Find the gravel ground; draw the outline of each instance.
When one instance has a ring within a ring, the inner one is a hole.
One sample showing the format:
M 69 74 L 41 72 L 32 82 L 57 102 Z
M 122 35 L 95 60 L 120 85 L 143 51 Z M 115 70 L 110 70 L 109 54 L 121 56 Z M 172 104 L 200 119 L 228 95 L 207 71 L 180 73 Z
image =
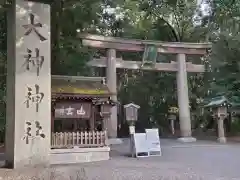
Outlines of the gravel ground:
M 56 167 L 65 174 L 72 174 L 72 172 L 84 167 L 86 177 L 91 180 L 158 180 L 229 180 L 240 179 L 240 173 L 239 169 L 240 165 L 240 158 L 239 154 L 240 150 L 240 145 L 232 144 L 222 145 L 214 142 L 200 141 L 195 143 L 185 144 L 180 143 L 173 140 L 162 140 L 162 157 L 155 157 L 135 159 L 135 158 L 126 157 L 129 147 L 127 141 L 122 145 L 116 145 L 112 147 L 111 160 L 102 162 L 88 163 L 79 165 L 64 167 L 62 166 Z
M 60 176 L 57 179 L 65 180 L 65 177 L 73 176 L 71 180 L 151 180 L 232 180 L 236 179 L 240 180 L 240 173 L 239 169 L 240 165 L 240 158 L 239 154 L 240 150 L 240 145 L 234 144 L 221 145 L 213 142 L 199 141 L 195 143 L 187 144 L 178 143 L 174 140 L 162 140 L 162 156 L 160 157 L 141 158 L 139 159 L 127 157 L 125 156 L 128 151 L 127 141 L 122 145 L 116 145 L 112 147 L 113 151 L 111 153 L 112 158 L 108 161 L 97 162 L 93 163 L 86 163 L 77 165 L 57 166 L 53 167 L 55 172 L 56 170 Z M 78 178 L 76 178 L 76 174 L 80 174 Z M 2 174 L 0 169 L 0 178 Z M 50 176 L 48 171 L 48 180 Z M 17 180 L 18 178 L 13 179 Z M 34 179 L 38 180 L 42 179 Z

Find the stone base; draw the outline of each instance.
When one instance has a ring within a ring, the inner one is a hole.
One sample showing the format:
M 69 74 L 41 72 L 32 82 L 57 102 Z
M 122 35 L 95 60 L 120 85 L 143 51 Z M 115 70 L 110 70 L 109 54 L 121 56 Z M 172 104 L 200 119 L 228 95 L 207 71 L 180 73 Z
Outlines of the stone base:
M 110 149 L 109 147 L 102 147 L 98 148 L 82 148 L 64 149 L 55 149 L 51 150 L 50 158 L 50 162 L 52 165 L 63 164 L 70 164 L 77 163 L 90 162 L 106 160 L 108 160 L 110 159 L 109 155 Z
M 123 140 L 119 138 L 111 138 L 107 140 L 107 144 L 110 145 L 116 145 L 124 143 L 123 142 Z
M 178 138 L 179 143 L 180 142 L 187 143 L 196 142 L 196 138 L 192 137 L 180 137 L 182 138 Z
M 226 143 L 226 138 L 224 137 L 220 137 L 222 138 L 218 138 L 218 142 L 222 143 Z

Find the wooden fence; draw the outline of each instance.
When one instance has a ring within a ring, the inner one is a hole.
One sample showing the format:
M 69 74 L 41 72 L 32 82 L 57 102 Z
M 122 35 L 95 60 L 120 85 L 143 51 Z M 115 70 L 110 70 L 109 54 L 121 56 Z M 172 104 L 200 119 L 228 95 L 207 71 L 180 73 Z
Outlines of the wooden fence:
M 75 146 L 84 148 L 99 147 L 107 146 L 106 139 L 107 141 L 107 132 L 105 131 L 93 131 L 89 132 L 85 131 L 86 132 L 62 132 L 52 133 L 51 138 L 51 148 L 72 148 Z

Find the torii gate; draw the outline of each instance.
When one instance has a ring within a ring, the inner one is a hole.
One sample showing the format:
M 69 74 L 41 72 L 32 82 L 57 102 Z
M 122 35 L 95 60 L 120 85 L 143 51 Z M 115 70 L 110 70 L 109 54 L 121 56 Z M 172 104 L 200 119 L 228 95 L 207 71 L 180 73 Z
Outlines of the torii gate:
M 94 59 L 89 62 L 88 65 L 98 67 L 107 67 L 106 72 L 107 84 L 110 90 L 114 94 L 112 97 L 113 100 L 117 100 L 117 89 L 116 68 L 137 69 L 160 71 L 168 71 L 177 72 L 177 90 L 178 98 L 179 114 L 180 124 L 181 138 L 178 139 L 184 142 L 196 141 L 196 139 L 192 137 L 191 132 L 191 124 L 189 104 L 188 86 L 187 77 L 187 72 L 193 72 L 200 73 L 205 71 L 204 65 L 194 64 L 190 62 L 186 62 L 186 55 L 205 55 L 208 49 L 212 48 L 210 43 L 191 43 L 169 42 L 165 42 L 145 40 L 124 39 L 120 38 L 99 36 L 98 35 L 84 34 L 86 35 L 79 34 L 79 36 L 82 40 L 83 45 L 96 48 L 107 49 L 107 56 L 99 59 Z M 151 66 L 142 66 L 142 62 L 138 61 L 126 61 L 116 57 L 116 50 L 127 51 L 144 51 L 147 44 L 157 47 L 157 53 L 173 54 L 177 54 L 177 62 L 173 61 L 170 63 L 156 63 Z M 117 138 L 117 110 L 115 106 L 112 110 L 112 114 L 109 126 L 108 125 L 109 136 L 113 138 Z

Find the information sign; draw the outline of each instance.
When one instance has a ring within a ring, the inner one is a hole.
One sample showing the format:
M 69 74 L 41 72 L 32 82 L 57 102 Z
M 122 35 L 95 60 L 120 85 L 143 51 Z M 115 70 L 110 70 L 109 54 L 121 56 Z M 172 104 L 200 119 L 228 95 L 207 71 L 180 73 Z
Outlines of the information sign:
M 146 139 L 146 133 L 134 133 L 133 136 L 133 140 L 135 153 L 136 157 L 148 157 L 149 155 L 148 143 Z
M 146 133 L 146 139 L 148 144 L 149 152 L 149 156 L 161 156 L 161 150 L 160 141 L 158 129 L 145 129 Z

